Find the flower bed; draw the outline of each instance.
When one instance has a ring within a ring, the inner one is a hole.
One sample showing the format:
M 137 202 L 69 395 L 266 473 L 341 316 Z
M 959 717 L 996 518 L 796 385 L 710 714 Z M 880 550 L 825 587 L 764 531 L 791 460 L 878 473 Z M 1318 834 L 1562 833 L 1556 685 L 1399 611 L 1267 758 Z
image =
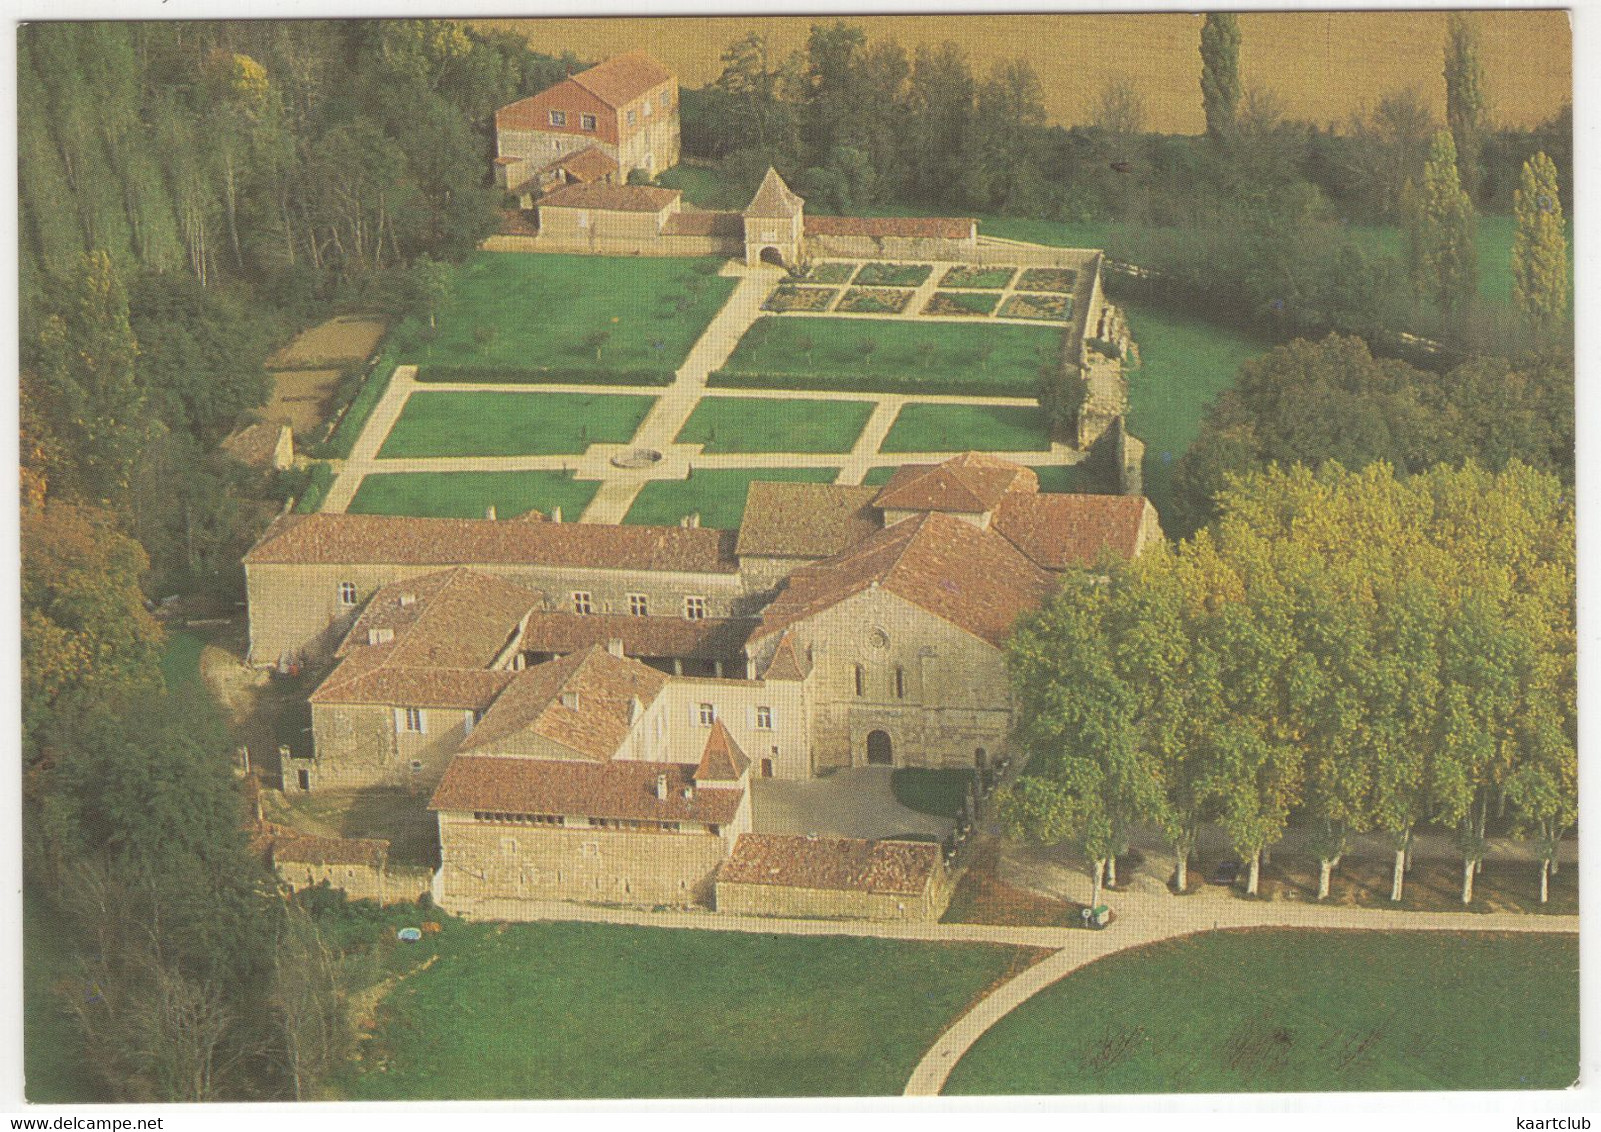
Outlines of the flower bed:
M 853 281 L 859 286 L 884 286 L 915 287 L 926 281 L 932 273 L 933 265 L 870 262 L 863 265 Z
M 913 292 L 906 289 L 852 287 L 835 310 L 847 313 L 880 313 L 897 314 L 903 312 Z
M 938 285 L 942 288 L 959 288 L 1002 289 L 1008 285 L 1015 273 L 1015 269 L 1007 267 L 990 268 L 966 265 L 959 265 L 949 269 Z
M 1076 282 L 1076 271 L 1070 269 L 1052 268 L 1031 268 L 1024 271 L 1016 286 L 1021 291 L 1072 293 Z
M 1066 321 L 1071 317 L 1072 301 L 1071 296 L 1059 294 L 1025 294 L 1015 293 L 1001 306 L 999 317 L 1057 321 Z
M 826 310 L 832 301 L 839 293 L 839 288 L 829 287 L 794 286 L 786 284 L 778 287 L 762 306 L 763 310 L 782 313 L 790 311 L 819 312 Z
M 1000 297 L 993 293 L 971 292 L 936 292 L 921 314 L 936 315 L 982 317 L 990 315 L 994 310 Z
M 856 262 L 840 261 L 826 261 L 812 265 L 798 280 L 810 283 L 841 284 L 849 281 L 860 265 Z

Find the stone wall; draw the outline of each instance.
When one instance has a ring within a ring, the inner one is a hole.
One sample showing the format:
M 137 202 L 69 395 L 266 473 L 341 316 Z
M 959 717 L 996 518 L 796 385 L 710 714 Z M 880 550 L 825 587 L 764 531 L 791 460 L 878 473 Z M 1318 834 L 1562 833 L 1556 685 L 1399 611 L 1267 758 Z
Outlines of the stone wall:
M 470 712 L 454 708 L 422 707 L 424 732 L 406 732 L 396 719 L 405 706 L 313 703 L 311 712 L 315 757 L 306 764 L 310 772 L 310 789 L 351 789 L 375 786 L 398 787 L 430 792 L 438 783 L 449 761 L 465 735 Z
M 771 917 L 875 920 L 936 921 L 943 914 L 952 890 L 942 875 L 936 874 L 922 894 L 890 894 L 718 881 L 715 887 L 716 911 L 723 914 Z
M 290 861 L 276 862 L 275 868 L 280 881 L 292 891 L 315 887 L 325 881 L 333 889 L 342 890 L 350 900 L 371 900 L 381 904 L 414 903 L 430 890 L 434 874 L 426 867 L 359 864 L 325 864 Z
M 976 262 L 980 250 L 970 238 L 957 239 L 937 237 L 859 236 L 823 235 L 808 232 L 805 238 L 805 254 L 809 259 L 844 258 L 955 262 Z
M 567 236 L 541 234 L 537 237 L 508 235 L 493 235 L 482 243 L 483 250 L 509 252 L 668 257 L 696 257 L 713 256 L 729 258 L 744 255 L 744 246 L 742 242 L 721 237 L 665 234 L 647 238 L 604 238 L 593 235 L 580 239 Z

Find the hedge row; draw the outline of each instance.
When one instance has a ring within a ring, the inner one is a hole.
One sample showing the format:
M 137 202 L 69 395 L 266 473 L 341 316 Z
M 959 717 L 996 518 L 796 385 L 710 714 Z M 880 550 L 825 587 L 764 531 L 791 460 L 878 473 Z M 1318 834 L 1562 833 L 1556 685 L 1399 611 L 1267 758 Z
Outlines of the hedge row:
M 316 512 L 321 505 L 334 481 L 334 473 L 332 465 L 326 462 L 318 462 L 311 465 L 309 480 L 294 508 L 296 514 L 307 514 Z
M 447 365 L 420 366 L 415 379 L 420 383 L 570 384 L 640 386 L 668 386 L 675 380 L 675 371 L 663 368 L 649 368 L 618 370 L 602 370 L 561 367 L 479 367 Z
M 709 374 L 707 385 L 713 387 L 778 389 L 783 390 L 922 395 L 1035 397 L 1038 392 L 1037 381 L 1029 377 L 986 379 L 969 377 L 965 379 L 910 373 L 878 373 L 864 372 L 826 375 L 736 371 L 721 369 Z
M 310 446 L 309 453 L 315 456 L 335 458 L 348 457 L 368 418 L 389 387 L 397 362 L 396 354 L 387 345 L 361 384 L 333 432 L 323 444 Z

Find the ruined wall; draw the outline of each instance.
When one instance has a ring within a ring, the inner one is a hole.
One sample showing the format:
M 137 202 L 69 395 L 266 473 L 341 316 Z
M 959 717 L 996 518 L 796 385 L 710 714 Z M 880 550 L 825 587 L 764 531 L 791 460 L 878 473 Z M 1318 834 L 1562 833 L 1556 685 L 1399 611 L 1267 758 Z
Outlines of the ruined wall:
M 331 888 L 342 890 L 350 900 L 372 900 L 381 904 L 414 903 L 430 890 L 434 873 L 425 867 L 363 864 L 326 864 L 286 861 L 276 863 L 276 871 L 280 881 L 292 891 L 315 887 L 326 881 Z

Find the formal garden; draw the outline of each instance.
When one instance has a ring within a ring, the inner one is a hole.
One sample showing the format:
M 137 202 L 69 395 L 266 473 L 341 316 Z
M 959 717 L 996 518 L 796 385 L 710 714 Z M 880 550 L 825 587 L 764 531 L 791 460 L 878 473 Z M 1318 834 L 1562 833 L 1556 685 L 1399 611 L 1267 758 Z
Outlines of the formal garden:
M 420 390 L 410 396 L 378 453 L 380 459 L 479 456 L 526 456 L 580 454 L 594 443 L 627 443 L 656 402 L 654 397 L 638 395 L 512 392 L 471 392 Z
M 570 472 L 539 470 L 517 471 L 406 472 L 366 474 L 347 509 L 349 513 L 450 518 L 483 518 L 491 506 L 499 518 L 513 518 L 535 509 L 549 516 L 559 507 L 565 519 L 577 520 L 599 489 L 599 481 L 574 480 Z
M 681 444 L 701 444 L 705 454 L 748 453 L 816 453 L 849 454 L 877 404 L 871 400 L 815 399 L 790 399 L 723 396 L 702 396 L 675 440 Z
M 839 473 L 836 467 L 775 468 L 693 469 L 686 480 L 655 480 L 645 483 L 624 519 L 627 524 L 665 526 L 676 525 L 689 514 L 699 514 L 701 526 L 732 530 L 740 525 L 749 484 L 757 479 L 766 481 L 832 483 Z

